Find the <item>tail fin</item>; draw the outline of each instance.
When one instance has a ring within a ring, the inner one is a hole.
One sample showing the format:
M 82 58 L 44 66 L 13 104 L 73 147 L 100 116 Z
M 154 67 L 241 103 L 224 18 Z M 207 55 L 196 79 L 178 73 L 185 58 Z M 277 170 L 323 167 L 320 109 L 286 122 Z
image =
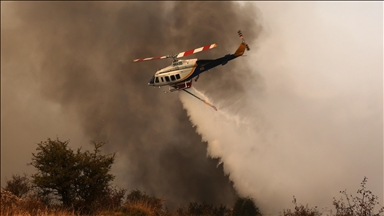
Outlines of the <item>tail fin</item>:
M 243 43 L 241 43 L 238 48 L 234 54 L 236 56 L 240 56 L 244 54 L 246 47 L 247 46 Z
M 242 43 L 240 44 L 238 48 L 234 54 L 236 56 L 240 56 L 244 54 L 246 48 L 248 52 L 250 49 L 248 45 L 245 41 L 241 31 L 240 29 L 238 32 L 239 37 L 242 39 Z

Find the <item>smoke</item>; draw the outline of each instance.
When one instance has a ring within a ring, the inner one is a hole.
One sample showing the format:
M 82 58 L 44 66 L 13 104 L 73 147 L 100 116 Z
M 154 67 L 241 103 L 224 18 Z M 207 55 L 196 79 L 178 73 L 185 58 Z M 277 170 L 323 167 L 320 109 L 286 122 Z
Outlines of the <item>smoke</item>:
M 2 138 L 2 176 L 8 176 L 16 172 L 32 171 L 25 167 L 36 147 L 35 143 L 57 135 L 61 139 L 71 139 L 70 145 L 86 147 L 89 140 L 108 141 L 108 152 L 117 152 L 117 160 L 113 170 L 116 177 L 115 184 L 128 189 L 141 189 L 152 195 L 166 198 L 168 207 L 194 201 L 204 201 L 215 204 L 233 204 L 236 194 L 253 197 L 263 213 L 276 212 L 290 207 L 293 194 L 301 202 L 319 206 L 329 206 L 333 197 L 339 197 L 338 191 L 345 189 L 353 193 L 364 176 L 368 177 L 368 188 L 380 196 L 383 180 L 382 117 L 382 3 L 304 3 L 258 2 L 256 7 L 252 3 L 220 2 L 1 2 L 2 8 Z M 180 94 L 185 111 L 176 93 L 163 95 L 162 89 L 149 88 L 146 84 L 156 70 L 170 64 L 167 60 L 132 63 L 135 58 L 171 54 L 217 42 L 218 48 L 198 54 L 198 58 L 215 58 L 234 51 L 240 43 L 236 33 L 240 28 L 252 50 L 245 56 L 204 74 L 194 86 L 206 95 L 220 111 L 216 112 L 191 96 Z M 189 118 L 196 127 L 192 128 Z
M 147 83 L 157 68 L 166 67 L 171 62 L 166 60 L 141 63 L 131 63 L 135 58 L 172 54 L 216 42 L 219 48 L 200 54 L 199 58 L 213 58 L 234 52 L 240 41 L 237 36 L 237 30 L 242 29 L 249 43 L 256 40 L 262 28 L 256 21 L 259 11 L 251 5 L 241 5 L 235 2 L 2 2 L 2 73 L 3 131 L 2 141 L 5 169 L 8 176 L 16 172 L 33 172 L 25 166 L 35 148 L 34 144 L 52 136 L 71 140 L 70 145 L 89 148 L 89 140 L 108 141 L 107 152 L 117 152 L 117 161 L 112 171 L 116 176 L 115 184 L 128 189 L 141 189 L 152 195 L 167 198 L 166 204 L 171 207 L 193 201 L 232 205 L 237 196 L 221 165 L 217 166 L 218 160 L 207 158 L 206 150 L 207 145 L 193 129 L 176 94 L 163 94 L 162 89 L 148 88 Z M 203 81 L 199 81 L 198 86 L 209 85 L 213 95 L 229 98 L 222 103 L 241 96 L 245 89 L 241 81 L 250 75 L 248 67 L 230 64 L 206 74 Z
M 372 4 L 283 3 L 257 3 L 265 20 L 266 31 L 260 37 L 258 49 L 247 53 L 248 57 L 234 60 L 250 67 L 248 79 L 243 79 L 244 90 L 240 98 L 214 94 L 203 88 L 192 90 L 197 94 L 208 99 L 218 108 L 217 112 L 182 91 L 179 96 L 196 130 L 208 144 L 207 151 L 210 157 L 219 159 L 239 195 L 253 197 L 264 214 L 276 214 L 284 209 L 292 208 L 292 195 L 297 198 L 298 203 L 307 204 L 311 207 L 318 206 L 320 211 L 332 209 L 332 199 L 341 197 L 340 191 L 346 189 L 348 193 L 354 195 L 364 177 L 368 177 L 367 188 L 380 198 L 381 205 L 383 205 L 383 137 L 382 90 L 383 42 L 382 3 Z M 236 77 L 237 68 L 227 71 L 227 76 Z

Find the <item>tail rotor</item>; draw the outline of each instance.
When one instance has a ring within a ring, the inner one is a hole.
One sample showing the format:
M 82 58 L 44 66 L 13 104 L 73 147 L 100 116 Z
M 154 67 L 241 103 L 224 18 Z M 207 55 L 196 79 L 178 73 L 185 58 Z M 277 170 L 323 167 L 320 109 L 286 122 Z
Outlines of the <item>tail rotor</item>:
M 247 51 L 251 50 L 250 49 L 247 43 L 246 43 L 241 31 L 240 29 L 238 32 L 239 37 L 242 39 L 242 43 L 246 46 Z

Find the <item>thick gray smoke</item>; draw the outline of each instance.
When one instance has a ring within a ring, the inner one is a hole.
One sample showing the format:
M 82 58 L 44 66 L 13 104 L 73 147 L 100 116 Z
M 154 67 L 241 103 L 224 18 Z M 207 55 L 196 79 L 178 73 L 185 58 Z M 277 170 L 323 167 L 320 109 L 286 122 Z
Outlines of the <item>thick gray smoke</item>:
M 252 6 L 242 6 L 234 2 L 53 2 L 2 2 L 4 14 L 2 30 L 2 78 L 3 82 L 2 97 L 4 108 L 2 123 L 4 130 L 2 139 L 3 153 L 7 155 L 4 160 L 19 162 L 5 164 L 6 174 L 22 172 L 24 168 L 14 170 L 20 161 L 27 163 L 34 148 L 34 143 L 39 142 L 52 134 L 62 139 L 71 139 L 71 145 L 85 145 L 84 140 L 108 141 L 108 152 L 118 152 L 114 173 L 118 175 L 115 184 L 128 189 L 141 189 L 150 194 L 166 198 L 168 207 L 193 201 L 204 201 L 216 204 L 233 204 L 236 194 L 221 166 L 217 167 L 218 161 L 206 157 L 206 143 L 201 143 L 201 137 L 195 133 L 180 102 L 177 94 L 164 94 L 162 89 L 149 88 L 146 84 L 156 70 L 169 64 L 171 60 L 165 60 L 141 63 L 131 63 L 135 58 L 172 54 L 212 43 L 218 43 L 217 49 L 200 54 L 199 58 L 213 58 L 234 52 L 240 42 L 236 31 L 242 29 L 249 43 L 254 41 L 261 29 L 255 21 L 258 11 Z M 216 69 L 205 75 L 204 81 L 196 83 L 218 97 L 227 96 L 223 103 L 229 103 L 231 99 L 240 97 L 244 90 L 241 79 L 247 79 L 250 73 L 248 67 L 228 63 L 225 67 Z M 50 116 L 47 106 L 64 117 Z M 66 137 L 61 134 L 75 134 L 76 137 Z M 21 148 L 20 152 L 13 152 L 15 148 Z

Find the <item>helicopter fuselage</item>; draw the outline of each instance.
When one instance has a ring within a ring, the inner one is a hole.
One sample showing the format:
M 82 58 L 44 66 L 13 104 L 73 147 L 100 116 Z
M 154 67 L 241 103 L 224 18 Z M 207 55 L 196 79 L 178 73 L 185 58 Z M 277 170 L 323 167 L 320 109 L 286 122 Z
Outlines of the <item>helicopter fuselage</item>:
M 181 82 L 187 81 L 188 78 L 192 78 L 193 73 L 195 72 L 197 59 L 190 59 L 186 60 L 179 60 L 175 62 L 174 62 L 169 66 L 157 71 L 148 84 L 148 85 L 155 86 L 162 86 L 175 84 Z
M 164 86 L 169 85 L 174 87 L 178 87 L 178 84 L 190 83 L 194 77 L 215 67 L 221 65 L 225 65 L 229 61 L 234 59 L 240 56 L 235 54 L 228 54 L 223 57 L 217 59 L 211 60 L 201 60 L 195 59 L 181 60 L 175 61 L 169 66 L 160 70 L 158 70 L 149 82 L 148 85 L 153 86 Z M 189 85 L 185 85 L 185 89 L 191 86 Z
M 250 49 L 247 43 L 246 43 L 240 30 L 239 29 L 238 34 L 242 41 L 236 51 L 232 54 L 228 54 L 220 58 L 207 60 L 190 59 L 186 60 L 182 60 L 178 59 L 188 55 L 211 49 L 216 47 L 216 44 L 212 44 L 208 45 L 198 48 L 178 53 L 179 54 L 170 55 L 158 56 L 146 58 L 139 58 L 132 61 L 135 62 L 139 62 L 151 60 L 160 59 L 173 58 L 173 61 L 171 65 L 162 69 L 157 71 L 149 82 L 148 85 L 156 87 L 169 86 L 169 90 L 164 93 L 170 92 L 177 91 L 181 90 L 191 95 L 205 103 L 213 108 L 217 111 L 217 108 L 211 104 L 207 101 L 188 91 L 187 89 L 191 87 L 192 85 L 193 78 L 196 77 L 195 82 L 196 82 L 200 74 L 209 70 L 217 66 L 226 64 L 230 61 L 234 59 L 243 55 L 245 51 Z

